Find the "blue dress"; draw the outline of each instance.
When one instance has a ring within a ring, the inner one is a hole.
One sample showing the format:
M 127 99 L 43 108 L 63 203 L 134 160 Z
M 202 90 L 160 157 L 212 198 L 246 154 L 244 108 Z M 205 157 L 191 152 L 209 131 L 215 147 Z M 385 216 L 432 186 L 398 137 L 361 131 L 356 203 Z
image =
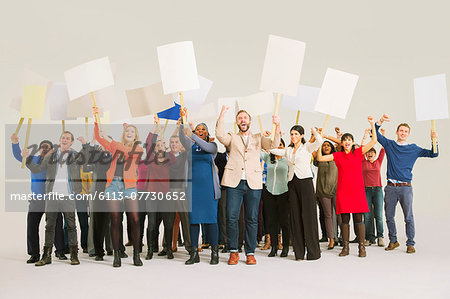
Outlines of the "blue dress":
M 191 224 L 213 223 L 217 223 L 218 201 L 214 199 L 213 169 L 212 168 L 212 154 L 202 150 L 195 142 L 192 147 L 192 211 L 189 215 L 189 219 Z

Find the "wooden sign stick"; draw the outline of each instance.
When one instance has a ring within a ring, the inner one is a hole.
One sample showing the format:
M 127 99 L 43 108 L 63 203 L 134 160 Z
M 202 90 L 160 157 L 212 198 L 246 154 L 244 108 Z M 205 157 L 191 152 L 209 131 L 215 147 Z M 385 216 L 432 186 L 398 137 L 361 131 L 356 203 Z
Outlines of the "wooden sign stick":
M 62 131 L 65 132 L 66 131 L 65 128 L 65 120 L 62 120 Z
M 432 143 L 433 153 L 437 153 L 437 142 L 436 138 L 432 138 Z M 436 131 L 435 130 L 435 120 L 431 120 L 431 124 L 432 132 Z
M 260 115 L 257 116 L 258 120 L 261 134 L 263 134 L 263 128 L 261 119 Z
M 24 149 L 26 149 L 28 148 L 30 132 L 31 128 L 32 119 L 30 118 L 28 118 L 27 128 Z M 23 157 L 22 159 L 22 163 L 21 168 L 25 168 L 26 161 L 27 159 Z
M 92 92 L 90 93 L 93 105 L 93 107 L 97 107 L 95 98 L 94 93 L 95 92 Z M 98 113 L 95 113 L 94 118 L 95 116 L 95 122 L 100 125 L 100 119 Z
M 184 110 L 184 104 L 183 93 L 181 92 L 179 92 L 180 100 L 181 109 Z M 186 116 L 183 116 L 183 124 L 187 125 L 187 121 Z
M 24 119 L 25 118 L 21 117 L 19 122 L 16 128 L 15 135 L 17 136 L 19 132 L 21 127 L 24 120 Z
M 235 134 L 239 133 L 237 131 L 237 124 L 238 123 L 234 122 L 234 130 Z
M 162 135 L 164 138 L 165 133 L 168 123 L 168 119 L 166 119 L 163 131 Z
M 297 126 L 299 123 L 300 110 L 297 110 L 296 123 Z
M 89 140 L 88 135 L 88 117 L 85 117 L 85 130 L 86 140 Z
M 279 107 L 280 103 L 281 95 L 280 93 L 277 93 L 277 95 L 275 109 L 274 115 L 277 116 L 278 116 Z M 275 135 L 276 126 L 274 123 L 272 126 L 271 140 L 274 141 Z
M 329 119 L 329 115 L 327 114 L 323 125 L 322 128 L 322 132 L 324 133 Z

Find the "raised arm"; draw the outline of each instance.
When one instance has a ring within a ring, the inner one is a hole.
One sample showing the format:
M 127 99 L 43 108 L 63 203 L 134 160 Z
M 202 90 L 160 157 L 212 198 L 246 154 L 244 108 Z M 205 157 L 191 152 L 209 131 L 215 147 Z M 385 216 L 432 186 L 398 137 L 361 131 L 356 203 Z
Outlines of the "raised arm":
M 94 128 L 94 134 L 95 138 L 104 149 L 112 153 L 113 155 L 112 141 L 109 141 L 103 137 L 100 133 L 100 131 L 97 123 L 95 123 Z
M 311 132 L 313 135 L 315 139 L 314 143 L 307 142 L 305 145 L 308 152 L 312 153 L 314 151 L 318 150 L 323 142 L 323 140 L 322 136 L 318 133 L 317 129 L 313 127 L 312 129 L 311 127 Z
M 217 148 L 217 144 L 214 142 L 208 142 L 204 140 L 197 136 L 198 135 L 193 134 L 191 138 L 196 142 L 201 149 L 209 153 L 213 154 L 217 154 L 218 149 Z
M 376 131 L 374 118 L 371 115 L 370 117 L 369 115 L 368 120 L 371 125 L 372 134 L 372 138 L 370 142 L 365 145 L 362 146 L 362 153 L 364 154 L 370 149 L 377 143 L 377 134 L 373 133 Z
M 363 136 L 363 137 L 361 141 L 361 146 L 363 146 L 366 142 L 368 136 L 369 136 L 371 130 L 369 127 L 367 130 L 366 128 Z
M 47 169 L 50 158 L 54 154 L 50 153 L 43 159 L 42 159 L 37 165 L 33 159 L 33 156 L 29 156 L 29 152 L 27 148 L 22 151 L 22 157 L 26 159 L 26 164 L 27 168 L 29 168 L 32 173 L 39 173 Z
M 433 153 L 433 152 L 432 148 L 431 150 L 420 148 L 419 157 L 426 157 L 433 158 L 438 157 L 439 153 L 439 148 L 437 142 L 436 144 L 436 153 Z M 436 138 L 437 140 L 438 135 L 436 131 L 432 131 L 431 134 L 431 139 Z
M 333 161 L 334 159 L 334 158 L 333 154 L 323 155 L 322 156 L 322 151 L 320 150 L 317 151 L 317 156 L 316 160 L 320 162 L 326 162 Z
M 219 117 L 216 123 L 215 133 L 216 137 L 224 146 L 228 147 L 231 143 L 232 137 L 230 133 L 225 133 L 224 130 L 224 117 L 226 113 L 229 109 L 229 107 L 224 105 L 221 110 Z
M 278 147 L 281 141 L 281 135 L 280 120 L 279 116 L 272 115 L 272 119 L 273 125 L 274 123 L 276 127 L 275 134 L 273 142 L 270 137 L 261 136 L 261 147 L 266 150 L 273 149 Z
M 268 152 L 277 156 L 286 157 L 287 155 L 287 148 L 282 149 L 274 148 L 273 149 L 269 149 Z
M 194 143 L 191 139 L 186 136 L 185 131 L 184 125 L 181 125 L 179 129 L 179 134 L 178 132 L 179 138 L 181 143 L 185 149 L 186 150 L 190 150 Z M 190 131 L 190 134 L 192 134 L 192 131 Z M 190 129 L 185 129 L 188 130 Z
M 14 132 L 10 138 L 12 143 L 12 149 L 13 155 L 17 161 L 22 162 L 21 150 L 20 148 L 18 136 L 17 136 Z
M 379 121 L 376 122 L 375 126 L 378 143 L 379 142 L 384 148 L 389 141 L 380 131 L 380 128 L 384 121 L 389 122 L 390 120 L 389 116 L 387 114 L 383 114 Z

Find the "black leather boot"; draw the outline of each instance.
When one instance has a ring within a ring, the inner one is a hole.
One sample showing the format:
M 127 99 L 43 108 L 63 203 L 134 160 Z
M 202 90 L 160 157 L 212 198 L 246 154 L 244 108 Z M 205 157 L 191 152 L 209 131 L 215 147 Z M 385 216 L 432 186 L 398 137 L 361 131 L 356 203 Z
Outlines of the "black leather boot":
M 153 248 L 150 244 L 148 247 L 147 254 L 145 258 L 147 260 L 151 260 L 153 256 Z
M 190 256 L 190 258 L 184 263 L 187 265 L 191 265 L 195 263 L 199 263 L 200 261 L 198 253 L 198 247 L 194 247 L 196 248 L 191 248 L 189 252 Z
M 174 256 L 171 248 L 166 250 L 167 254 L 167 258 L 170 259 L 174 259 Z
M 42 266 L 47 264 L 51 264 L 52 261 L 51 258 L 52 247 L 50 247 L 44 246 L 43 254 L 41 260 L 36 263 L 35 266 Z
M 78 246 L 76 245 L 74 246 L 70 246 L 70 261 L 71 265 L 79 265 L 80 263 L 79 259 L 78 258 Z
M 36 255 L 31 255 L 29 259 L 25 262 L 30 263 L 35 263 L 39 261 L 40 259 L 40 255 L 38 254 Z
M 277 235 L 273 234 L 270 235 L 271 245 L 271 251 L 268 255 L 268 257 L 273 257 L 277 255 L 278 248 L 278 244 L 277 239 L 278 241 Z
M 217 265 L 219 262 L 219 257 L 218 246 L 216 245 L 211 247 L 211 257 L 210 264 L 213 265 Z
M 121 267 L 121 259 L 120 252 L 115 250 L 113 252 L 114 258 L 113 263 L 113 267 Z
M 143 264 L 140 258 L 140 253 L 139 249 L 134 249 L 133 252 L 133 264 L 136 266 L 142 266 Z

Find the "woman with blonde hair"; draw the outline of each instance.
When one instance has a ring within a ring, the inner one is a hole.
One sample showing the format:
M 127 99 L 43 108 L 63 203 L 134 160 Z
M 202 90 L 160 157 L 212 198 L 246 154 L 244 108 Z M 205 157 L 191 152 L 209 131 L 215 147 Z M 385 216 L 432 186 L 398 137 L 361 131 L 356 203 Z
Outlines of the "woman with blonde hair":
M 111 235 L 113 243 L 114 256 L 113 267 L 120 267 L 121 263 L 119 249 L 120 219 L 120 215 L 123 211 L 122 202 L 124 202 L 130 221 L 132 235 L 133 249 L 133 263 L 137 266 L 142 266 L 142 262 L 139 255 L 140 235 L 139 229 L 138 212 L 137 189 L 136 189 L 138 177 L 137 173 L 139 161 L 143 152 L 143 148 L 138 145 L 139 141 L 139 135 L 136 127 L 128 124 L 124 124 L 121 142 L 115 141 L 107 137 L 102 136 L 97 123 L 95 123 L 94 133 L 96 139 L 104 149 L 110 152 L 113 157 L 110 167 L 106 174 L 107 178 L 105 193 L 105 198 L 111 199 L 109 203 L 110 208 L 111 226 Z M 98 108 L 94 107 L 94 115 L 98 112 Z

